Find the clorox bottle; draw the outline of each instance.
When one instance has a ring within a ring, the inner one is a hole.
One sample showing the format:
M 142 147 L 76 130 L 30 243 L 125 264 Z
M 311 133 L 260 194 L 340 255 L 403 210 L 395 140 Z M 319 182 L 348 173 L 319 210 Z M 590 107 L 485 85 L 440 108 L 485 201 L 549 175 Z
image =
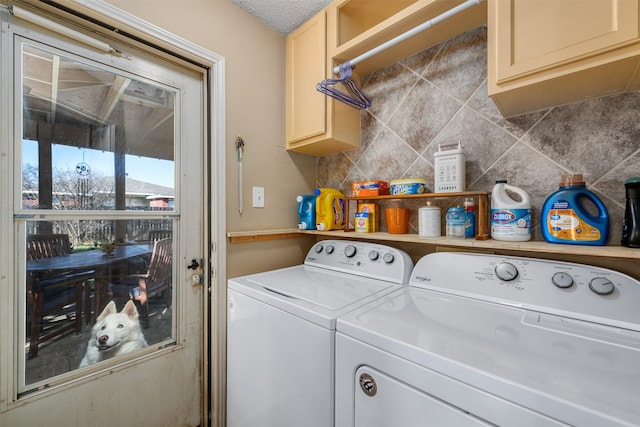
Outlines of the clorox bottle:
M 581 245 L 605 245 L 608 238 L 610 223 L 607 209 L 600 199 L 592 192 L 586 188 L 582 173 L 581 174 L 563 175 L 558 190 L 549 196 L 543 205 L 541 223 L 542 234 L 546 241 L 553 243 L 559 243 Z M 593 212 L 588 211 L 590 205 Z
M 346 197 L 343 193 L 336 189 L 330 188 L 320 188 L 315 190 L 316 200 L 316 229 L 320 231 L 327 231 L 337 229 L 344 229 L 346 225 Z
M 528 194 L 520 188 L 508 185 L 506 180 L 497 180 L 492 190 L 491 197 L 491 238 L 496 240 L 509 241 L 527 241 L 531 239 L 531 203 Z M 507 190 L 520 198 L 519 201 L 511 197 Z

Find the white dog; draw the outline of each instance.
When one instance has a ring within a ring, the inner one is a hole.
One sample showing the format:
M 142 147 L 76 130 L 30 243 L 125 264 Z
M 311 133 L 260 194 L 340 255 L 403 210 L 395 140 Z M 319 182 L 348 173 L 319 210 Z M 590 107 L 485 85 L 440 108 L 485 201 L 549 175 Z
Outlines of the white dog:
M 134 302 L 130 299 L 124 307 L 121 312 L 117 312 L 116 306 L 114 302 L 110 301 L 102 312 L 97 318 L 91 334 L 86 353 L 80 364 L 80 368 L 108 359 L 115 356 L 125 354 L 148 345 L 142 332 L 138 319 L 138 312 Z

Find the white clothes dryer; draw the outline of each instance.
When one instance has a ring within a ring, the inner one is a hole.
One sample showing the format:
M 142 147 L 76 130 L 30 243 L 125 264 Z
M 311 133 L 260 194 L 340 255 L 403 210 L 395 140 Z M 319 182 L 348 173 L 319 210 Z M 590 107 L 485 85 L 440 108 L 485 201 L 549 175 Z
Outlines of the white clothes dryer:
M 640 282 L 619 272 L 591 266 L 526 258 L 458 253 L 436 253 L 425 256 L 416 264 L 408 286 L 338 318 L 336 341 L 336 427 L 404 426 L 565 426 L 640 426 Z
M 413 267 L 412 259 L 403 251 L 380 244 L 338 240 L 325 240 L 317 243 L 312 247 L 302 265 L 230 279 L 228 284 L 227 387 L 227 427 L 270 427 L 327 427 L 334 425 L 335 326 L 337 317 L 406 285 Z

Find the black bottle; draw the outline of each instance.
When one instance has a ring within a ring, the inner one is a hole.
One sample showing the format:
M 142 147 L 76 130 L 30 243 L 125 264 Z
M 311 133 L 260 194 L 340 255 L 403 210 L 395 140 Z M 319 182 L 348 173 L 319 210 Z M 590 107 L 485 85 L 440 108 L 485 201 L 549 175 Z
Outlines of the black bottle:
M 623 224 L 621 244 L 624 246 L 636 248 L 640 248 L 640 177 L 634 177 L 629 179 L 625 182 L 626 196 L 626 204 L 624 220 Z

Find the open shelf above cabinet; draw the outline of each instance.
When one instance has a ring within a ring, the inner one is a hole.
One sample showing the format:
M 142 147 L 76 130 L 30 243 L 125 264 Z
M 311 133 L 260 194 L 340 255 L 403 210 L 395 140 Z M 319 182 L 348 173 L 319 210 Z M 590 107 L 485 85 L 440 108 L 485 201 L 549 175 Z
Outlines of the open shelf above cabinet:
M 328 46 L 329 56 L 336 65 L 356 57 L 404 33 L 462 3 L 465 0 L 391 0 L 387 1 L 371 0 L 344 0 L 332 2 L 327 8 L 327 18 L 328 40 L 334 42 Z M 449 18 L 444 22 L 436 25 L 358 64 L 355 71 L 359 76 L 364 76 L 478 26 L 485 23 L 487 19 L 487 10 L 486 1 L 480 1 L 479 4 Z

